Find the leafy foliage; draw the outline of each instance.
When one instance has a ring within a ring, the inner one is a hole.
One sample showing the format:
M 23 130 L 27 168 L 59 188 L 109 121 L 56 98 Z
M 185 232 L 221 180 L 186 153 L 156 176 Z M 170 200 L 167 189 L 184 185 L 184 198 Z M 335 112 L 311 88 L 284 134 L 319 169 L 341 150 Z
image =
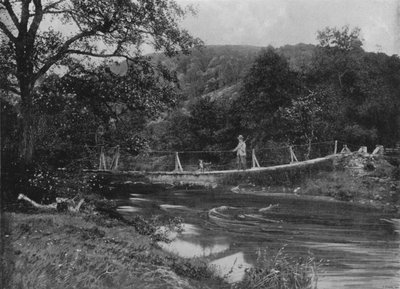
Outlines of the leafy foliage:
M 194 38 L 185 30 L 179 27 L 179 22 L 189 10 L 183 9 L 172 0 L 152 1 L 146 0 L 134 1 L 95 1 L 89 0 L 55 1 L 12 1 L 6 0 L 0 2 L 0 9 L 5 12 L 0 21 L 0 34 L 6 37 L 6 41 L 1 41 L 1 50 L 7 52 L 8 58 L 2 57 L 1 65 L 7 73 L 13 73 L 13 77 L 1 76 L 5 81 L 1 88 L 19 95 L 20 111 L 22 124 L 20 153 L 28 163 L 32 161 L 34 152 L 36 122 L 33 110 L 33 96 L 35 88 L 51 69 L 59 65 L 69 66 L 72 61 L 72 56 L 77 57 L 81 61 L 88 57 L 88 61 L 93 61 L 93 57 L 121 59 L 129 60 L 140 67 L 145 69 L 146 60 L 141 58 L 144 46 L 152 47 L 156 52 L 163 52 L 169 56 L 176 55 L 180 52 L 187 53 L 189 49 L 201 43 L 199 39 Z M 45 27 L 46 21 L 60 22 L 71 27 L 71 32 L 68 36 L 60 29 L 56 30 L 57 25 Z M 150 80 L 139 73 L 137 80 L 131 85 L 141 85 L 145 87 L 152 84 Z M 165 79 L 167 74 L 165 69 L 159 69 Z M 148 73 L 151 64 L 147 61 L 148 69 L 144 73 Z M 145 107 L 150 107 L 155 103 L 147 103 Z

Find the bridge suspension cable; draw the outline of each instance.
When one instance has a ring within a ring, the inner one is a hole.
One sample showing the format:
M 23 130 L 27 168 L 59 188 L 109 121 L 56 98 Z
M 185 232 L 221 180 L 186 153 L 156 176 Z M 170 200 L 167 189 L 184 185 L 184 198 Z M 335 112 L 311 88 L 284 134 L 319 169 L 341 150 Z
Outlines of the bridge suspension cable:
M 189 151 L 177 151 L 147 150 L 135 155 L 128 150 L 117 146 L 103 149 L 98 160 L 97 168 L 101 170 L 114 169 L 133 171 L 201 171 L 234 170 L 237 166 L 236 161 L 236 154 L 231 150 L 197 151 L 193 150 Z M 325 141 L 301 145 L 290 145 L 272 146 L 264 148 L 251 148 L 247 150 L 246 163 L 248 164 L 247 168 L 264 167 L 303 161 L 330 155 L 337 153 L 339 149 L 337 141 Z

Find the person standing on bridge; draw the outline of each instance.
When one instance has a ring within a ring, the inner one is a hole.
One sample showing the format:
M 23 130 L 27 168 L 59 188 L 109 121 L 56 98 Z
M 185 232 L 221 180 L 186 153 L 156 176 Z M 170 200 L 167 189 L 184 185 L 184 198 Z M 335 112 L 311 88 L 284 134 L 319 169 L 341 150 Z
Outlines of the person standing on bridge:
M 245 170 L 246 168 L 246 144 L 244 140 L 242 135 L 240 135 L 239 134 L 238 139 L 239 142 L 237 146 L 233 151 L 233 152 L 237 151 L 237 168 L 238 170 L 242 169 Z

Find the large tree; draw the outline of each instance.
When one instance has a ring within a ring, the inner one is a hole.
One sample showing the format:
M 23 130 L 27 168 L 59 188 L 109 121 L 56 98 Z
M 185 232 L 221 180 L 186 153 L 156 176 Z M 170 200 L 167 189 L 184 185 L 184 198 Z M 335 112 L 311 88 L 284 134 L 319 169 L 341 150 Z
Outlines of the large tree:
M 286 58 L 280 55 L 273 48 L 269 48 L 262 51 L 256 59 L 243 80 L 240 97 L 234 101 L 232 108 L 232 115 L 231 122 L 234 127 L 239 127 L 242 133 L 246 134 L 260 144 L 262 144 L 271 139 L 280 140 L 282 133 L 278 128 L 280 128 L 281 109 L 290 105 L 292 97 L 300 92 L 300 88 L 297 73 L 291 70 L 288 62 Z
M 357 27 L 350 30 L 349 26 L 344 26 L 341 28 L 333 28 L 327 27 L 317 33 L 317 39 L 319 42 L 315 55 L 314 60 L 318 68 L 318 74 L 321 78 L 326 77 L 335 83 L 337 82 L 341 89 L 345 89 L 352 84 L 353 76 L 360 67 L 360 59 L 363 53 L 362 45 L 363 45 L 360 34 L 361 30 Z
M 399 95 L 398 90 L 399 68 L 399 58 L 395 56 L 390 57 L 381 53 L 367 53 L 363 51 L 362 46 L 361 32 L 359 28 L 350 29 L 347 25 L 341 28 L 326 28 L 318 32 L 318 38 L 319 44 L 315 52 L 312 67 L 307 76 L 308 80 L 307 84 L 312 90 L 325 91 L 325 95 L 331 95 L 325 99 L 327 103 L 323 116 L 330 124 L 329 130 L 333 136 L 352 143 L 373 146 L 377 144 L 392 145 L 398 140 L 399 134 Z
M 9 72 L 2 83 L 2 96 L 7 95 L 11 91 L 19 97 L 22 120 L 22 137 L 20 154 L 29 163 L 32 159 L 34 148 L 34 134 L 33 97 L 35 88 L 47 73 L 57 65 L 67 64 L 71 56 L 80 56 L 127 59 L 133 62 L 142 54 L 144 48 L 149 47 L 156 51 L 162 51 L 171 56 L 181 51 L 186 52 L 200 41 L 179 27 L 179 22 L 188 10 L 183 9 L 172 0 L 39 0 L 24 0 L 20 1 L 0 0 L 0 30 L 2 50 L 7 51 L 7 58 L 3 57 L 1 63 Z

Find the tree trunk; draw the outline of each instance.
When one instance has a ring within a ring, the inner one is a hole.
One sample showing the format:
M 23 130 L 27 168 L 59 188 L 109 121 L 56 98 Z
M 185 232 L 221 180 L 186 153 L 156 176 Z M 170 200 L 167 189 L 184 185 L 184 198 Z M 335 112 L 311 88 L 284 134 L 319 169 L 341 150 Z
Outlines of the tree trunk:
M 21 108 L 22 116 L 22 132 L 20 146 L 20 158 L 24 160 L 24 162 L 28 164 L 32 162 L 34 153 L 34 142 L 35 138 L 34 127 L 34 119 L 32 113 L 32 100 L 31 91 L 29 85 L 20 85 L 21 90 L 21 94 L 22 104 L 21 102 L 22 110 Z
M 23 129 L 22 134 L 22 138 L 20 152 L 20 156 L 24 161 L 26 163 L 31 163 L 33 159 L 34 149 L 34 136 L 33 121 L 32 117 L 29 113 L 23 115 L 22 126 Z

